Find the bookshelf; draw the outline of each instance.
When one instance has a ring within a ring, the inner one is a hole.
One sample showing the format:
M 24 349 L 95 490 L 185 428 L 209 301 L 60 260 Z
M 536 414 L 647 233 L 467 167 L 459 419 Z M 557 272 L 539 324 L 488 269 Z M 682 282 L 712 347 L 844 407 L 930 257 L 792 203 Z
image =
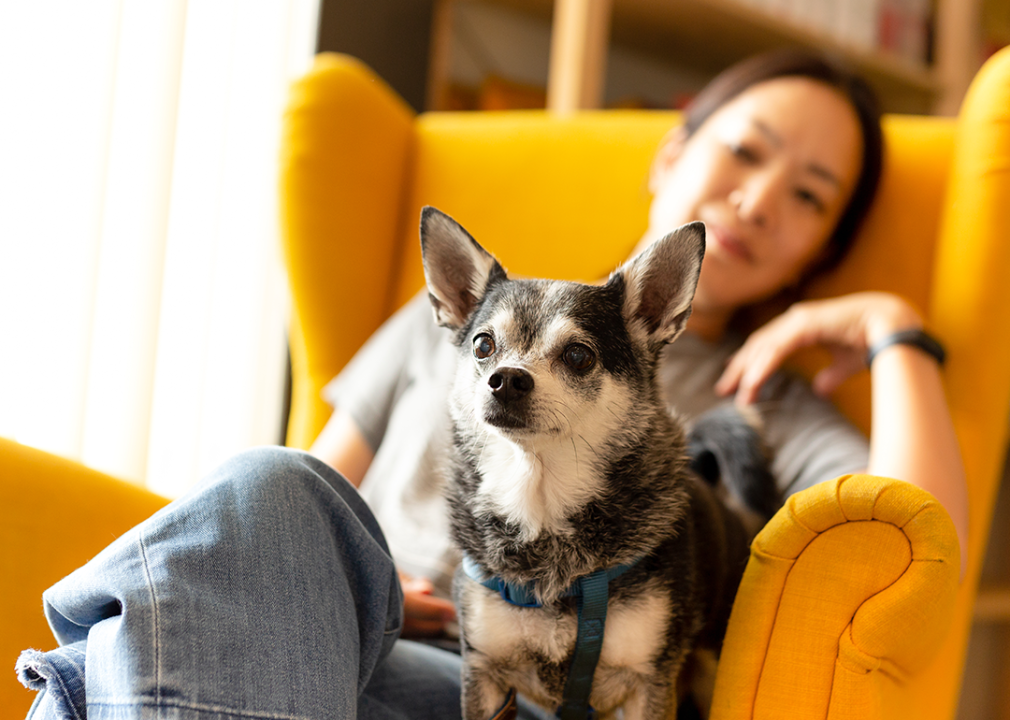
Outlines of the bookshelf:
M 931 8 L 934 56 L 933 63 L 875 47 L 876 28 L 862 32 L 862 39 L 841 32 L 833 20 L 792 14 L 812 3 L 788 4 L 790 0 L 478 0 L 487 5 L 497 5 L 550 22 L 552 35 L 547 107 L 560 112 L 600 106 L 607 58 L 611 43 L 630 48 L 671 65 L 691 67 L 712 75 L 748 55 L 785 45 L 821 48 L 845 58 L 876 87 L 888 112 L 954 114 L 980 62 L 982 47 L 980 32 L 983 0 L 937 0 Z M 438 0 L 433 38 L 430 86 L 434 99 L 448 80 L 444 75 L 450 44 L 452 6 L 477 0 Z M 880 7 L 889 0 L 870 0 Z M 854 0 L 835 0 L 855 4 Z

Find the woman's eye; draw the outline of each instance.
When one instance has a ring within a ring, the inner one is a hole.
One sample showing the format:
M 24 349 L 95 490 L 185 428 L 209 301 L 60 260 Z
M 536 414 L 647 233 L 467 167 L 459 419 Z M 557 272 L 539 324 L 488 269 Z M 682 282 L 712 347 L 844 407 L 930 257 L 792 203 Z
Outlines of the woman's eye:
M 741 143 L 730 142 L 727 146 L 730 152 L 734 157 L 747 163 L 756 163 L 759 159 L 758 153 L 748 145 Z
M 489 357 L 495 352 L 496 348 L 493 338 L 487 334 L 480 334 L 474 338 L 473 344 L 474 354 L 478 359 L 483 359 Z
M 574 344 L 567 347 L 562 354 L 562 358 L 565 363 L 574 370 L 581 371 L 589 369 L 595 363 L 595 354 L 587 347 L 580 344 Z
M 797 198 L 803 203 L 811 207 L 818 212 L 823 212 L 825 209 L 825 203 L 818 195 L 808 190 L 802 189 L 797 189 L 796 194 Z

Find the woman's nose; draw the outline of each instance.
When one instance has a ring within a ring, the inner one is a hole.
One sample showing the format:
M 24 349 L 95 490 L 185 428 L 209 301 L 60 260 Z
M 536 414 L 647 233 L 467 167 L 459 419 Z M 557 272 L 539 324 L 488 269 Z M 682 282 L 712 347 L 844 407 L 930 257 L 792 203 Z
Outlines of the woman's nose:
M 765 229 L 771 228 L 778 219 L 779 207 L 785 192 L 785 183 L 782 174 L 774 169 L 768 168 L 750 175 L 732 192 L 729 199 L 741 220 Z

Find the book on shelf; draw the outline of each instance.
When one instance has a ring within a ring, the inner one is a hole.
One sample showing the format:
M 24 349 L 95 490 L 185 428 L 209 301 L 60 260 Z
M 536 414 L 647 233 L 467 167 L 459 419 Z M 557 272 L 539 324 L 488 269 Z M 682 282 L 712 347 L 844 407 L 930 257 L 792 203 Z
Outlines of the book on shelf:
M 919 65 L 927 64 L 929 56 L 929 41 L 932 18 L 932 0 L 736 0 L 779 20 L 832 39 L 839 44 L 863 51 L 879 51 Z

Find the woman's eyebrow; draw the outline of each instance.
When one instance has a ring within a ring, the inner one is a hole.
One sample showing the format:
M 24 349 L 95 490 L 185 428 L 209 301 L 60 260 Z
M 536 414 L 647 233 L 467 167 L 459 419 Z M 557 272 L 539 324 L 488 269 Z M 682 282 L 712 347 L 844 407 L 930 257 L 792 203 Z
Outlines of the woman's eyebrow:
M 837 175 L 826 167 L 817 163 L 813 162 L 806 165 L 806 170 L 810 173 L 836 186 L 840 187 L 841 183 Z M 781 148 L 784 144 L 782 137 L 763 121 L 759 119 L 752 119 L 752 124 L 767 140 L 777 148 Z
M 841 182 L 837 176 L 830 170 L 816 163 L 809 163 L 806 168 L 808 172 L 838 187 L 841 187 Z
M 752 119 L 752 123 L 757 130 L 763 134 L 770 143 L 777 147 L 782 147 L 783 143 L 781 136 L 777 133 L 768 125 L 763 121 L 759 119 Z

